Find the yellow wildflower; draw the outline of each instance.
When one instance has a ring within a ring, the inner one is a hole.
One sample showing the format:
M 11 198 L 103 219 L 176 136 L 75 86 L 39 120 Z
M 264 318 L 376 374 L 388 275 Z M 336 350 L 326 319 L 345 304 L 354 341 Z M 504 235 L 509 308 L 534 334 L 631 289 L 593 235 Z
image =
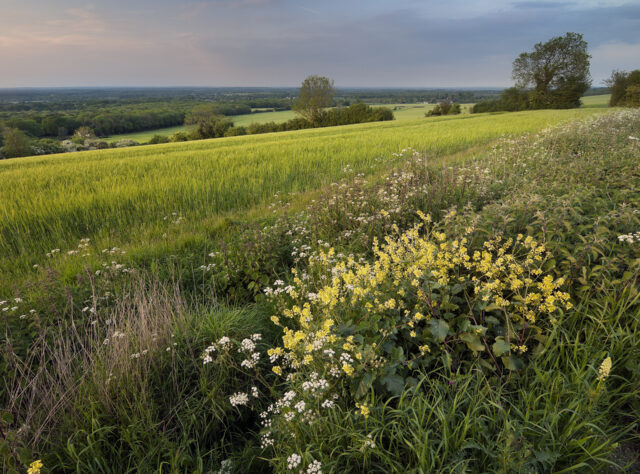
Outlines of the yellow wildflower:
M 43 465 L 43 464 L 40 460 L 36 460 L 31 463 L 29 469 L 28 468 L 27 474 L 39 474 Z
M 603 381 L 609 376 L 611 368 L 612 368 L 612 361 L 610 357 L 608 357 L 603 360 L 599 369 L 598 381 Z
M 360 414 L 364 416 L 366 420 L 366 417 L 367 419 L 370 413 L 370 409 L 367 405 L 363 403 L 363 404 L 356 403 L 356 407 L 359 408 Z

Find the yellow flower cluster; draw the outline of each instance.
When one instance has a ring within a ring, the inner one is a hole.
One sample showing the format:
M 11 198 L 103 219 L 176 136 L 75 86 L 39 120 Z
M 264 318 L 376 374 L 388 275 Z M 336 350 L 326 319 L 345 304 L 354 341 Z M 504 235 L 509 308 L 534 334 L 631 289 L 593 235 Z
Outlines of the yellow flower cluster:
M 370 409 L 368 405 L 363 403 L 362 404 L 358 403 L 356 403 L 356 406 L 359 410 L 359 412 L 365 419 L 369 417 L 370 413 Z
M 31 463 L 27 471 L 27 474 L 39 474 L 41 471 L 42 466 L 43 468 L 43 462 L 42 464 L 41 460 L 36 460 Z
M 541 266 L 548 256 L 544 245 L 521 235 L 514 239 L 486 241 L 478 251 L 469 247 L 468 235 L 451 240 L 444 232 L 429 228 L 430 216 L 421 215 L 423 222 L 402 233 L 387 237 L 382 245 L 375 241 L 373 262 L 356 262 L 353 257 L 338 258 L 333 248 L 313 255 L 309 262 L 309 273 L 300 277 L 295 273 L 293 290 L 274 297 L 280 314 L 271 320 L 284 329 L 283 346 L 268 352 L 272 360 L 282 360 L 281 365 L 273 368 L 280 375 L 284 366 L 297 370 L 307 367 L 323 375 L 355 377 L 384 365 L 390 355 L 382 349 L 386 341 L 404 345 L 404 352 L 414 358 L 427 357 L 446 340 L 448 344 L 464 344 L 476 354 L 488 350 L 493 343 L 501 356 L 527 353 L 531 332 L 542 333 L 546 321 L 554 321 L 551 314 L 571 307 L 568 294 L 559 290 L 565 280 L 542 274 Z M 458 316 L 468 319 L 466 323 L 450 327 L 447 321 Z

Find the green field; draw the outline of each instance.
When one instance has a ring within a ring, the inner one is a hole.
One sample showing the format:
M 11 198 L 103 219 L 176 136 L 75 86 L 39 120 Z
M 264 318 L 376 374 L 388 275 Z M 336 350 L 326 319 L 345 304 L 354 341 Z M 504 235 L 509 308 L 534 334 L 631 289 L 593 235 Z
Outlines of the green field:
M 601 94 L 603 95 L 586 96 L 581 98 L 582 106 L 584 108 L 598 108 L 607 107 L 609 103 L 610 97 L 611 99 L 611 94 Z
M 84 237 L 106 244 L 124 244 L 150 231 L 156 237 L 162 233 L 162 217 L 172 212 L 179 212 L 191 219 L 201 219 L 245 209 L 264 203 L 277 192 L 293 192 L 316 188 L 342 176 L 344 167 L 349 165 L 356 171 L 387 167 L 398 161 L 393 155 L 407 148 L 434 153 L 451 153 L 494 140 L 502 136 L 536 131 L 562 121 L 590 115 L 596 112 L 593 108 L 491 115 L 467 115 L 439 118 L 373 123 L 289 132 L 69 154 L 58 156 L 25 158 L 0 162 L 0 265 L 13 273 L 34 264 L 50 249 L 68 247 Z
M 133 140 L 139 143 L 144 143 L 149 141 L 153 136 L 157 135 L 169 137 L 171 135 L 177 132 L 184 131 L 189 128 L 183 125 L 178 126 L 170 127 L 145 131 L 126 134 L 115 135 L 102 139 L 110 143 L 125 139 Z
M 262 112 L 234 116 L 230 117 L 235 126 L 247 126 L 253 123 L 264 123 L 271 122 L 282 123 L 298 116 L 296 113 L 290 110 L 286 110 L 284 111 Z

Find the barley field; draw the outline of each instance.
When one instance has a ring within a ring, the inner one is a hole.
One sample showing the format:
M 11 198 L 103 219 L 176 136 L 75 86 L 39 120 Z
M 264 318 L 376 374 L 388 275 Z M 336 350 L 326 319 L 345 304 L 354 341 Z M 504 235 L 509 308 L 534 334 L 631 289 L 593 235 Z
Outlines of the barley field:
M 160 233 L 162 218 L 174 212 L 188 214 L 192 220 L 242 211 L 264 203 L 276 193 L 298 192 L 322 186 L 342 176 L 347 165 L 356 172 L 393 166 L 398 160 L 394 155 L 407 147 L 429 153 L 451 153 L 494 140 L 500 137 L 537 131 L 551 125 L 601 112 L 597 108 L 490 115 L 470 115 L 377 123 L 200 141 L 7 160 L 0 164 L 0 264 L 11 273 L 35 264 L 47 252 L 84 238 L 118 244 L 124 243 L 148 231 Z

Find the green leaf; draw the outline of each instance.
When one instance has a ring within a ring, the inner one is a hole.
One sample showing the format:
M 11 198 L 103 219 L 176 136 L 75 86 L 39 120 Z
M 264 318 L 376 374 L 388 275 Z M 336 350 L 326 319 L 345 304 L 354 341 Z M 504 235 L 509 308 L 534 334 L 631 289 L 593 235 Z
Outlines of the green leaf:
M 371 373 L 366 373 L 361 379 L 356 392 L 356 399 L 360 399 L 364 397 L 370 389 L 375 378 L 375 375 Z
M 499 325 L 501 324 L 500 320 L 493 316 L 487 316 L 485 319 L 488 325 L 492 326 L 493 325 Z
M 396 374 L 392 374 L 386 376 L 381 379 L 381 381 L 386 388 L 394 395 L 399 395 L 403 393 L 404 387 L 404 378 Z
M 469 333 L 465 333 L 460 336 L 461 340 L 465 342 L 469 349 L 475 352 L 484 351 L 485 349 L 484 345 L 477 334 Z
M 513 355 L 508 355 L 510 356 L 505 356 L 501 358 L 502 361 L 507 369 L 513 371 L 518 371 L 524 367 L 524 362 L 519 358 Z
M 446 338 L 449 331 L 449 327 L 448 323 L 443 320 L 431 319 L 429 322 L 431 332 L 434 338 L 439 342 L 443 342 Z
M 500 357 L 510 352 L 510 345 L 503 340 L 497 340 L 492 346 L 492 350 L 495 356 Z

